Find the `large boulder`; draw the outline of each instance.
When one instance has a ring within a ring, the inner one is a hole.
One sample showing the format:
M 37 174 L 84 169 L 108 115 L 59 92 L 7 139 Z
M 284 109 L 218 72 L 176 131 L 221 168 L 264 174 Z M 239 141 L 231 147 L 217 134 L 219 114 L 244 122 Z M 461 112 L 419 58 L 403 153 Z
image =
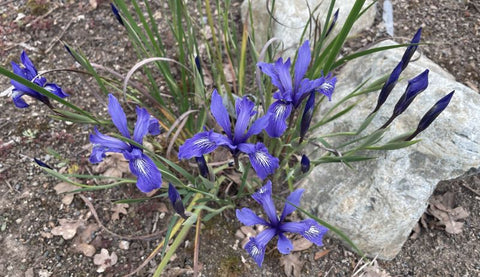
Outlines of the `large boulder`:
M 457 177 L 469 169 L 480 166 L 480 95 L 469 88 L 455 81 L 453 77 L 423 55 L 416 61 L 410 63 L 393 91 L 369 127 L 363 134 L 376 130 L 390 117 L 396 102 L 404 92 L 408 80 L 429 68 L 429 87 L 416 98 L 407 110 L 394 121 L 385 136 L 384 141 L 395 136 L 415 129 L 420 119 L 435 102 L 452 90 L 456 91 L 448 107 L 433 123 L 428 129 L 419 135 L 422 141 L 410 147 L 393 151 L 384 151 L 371 153 L 377 159 L 365 162 L 352 163 L 353 170 L 341 164 L 323 164 L 315 168 L 302 184 L 306 190 L 302 203 L 319 217 L 340 228 L 356 243 L 359 248 L 371 256 L 378 256 L 383 259 L 391 259 L 395 257 L 410 234 L 412 229 L 425 210 L 428 200 L 439 181 Z M 374 79 L 391 72 L 403 55 L 404 48 L 397 48 L 357 59 L 348 63 L 337 76 L 338 82 L 331 103 L 322 103 L 321 109 L 325 110 L 369 78 Z M 375 92 L 367 95 L 350 114 L 322 127 L 315 136 L 342 131 L 354 131 L 374 108 L 379 93 Z M 382 46 L 395 43 L 389 40 L 375 46 Z M 333 140 L 327 139 L 330 143 L 335 144 Z
M 284 57 L 293 57 L 297 48 L 298 48 L 303 31 L 309 19 L 311 11 L 314 11 L 314 16 L 318 18 L 323 27 L 330 3 L 330 1 L 318 0 L 278 0 L 274 1 L 268 0 L 270 6 L 267 10 L 267 0 L 245 0 L 242 4 L 242 19 L 244 23 L 248 21 L 251 33 L 255 33 L 254 42 L 258 52 L 260 51 L 269 38 L 276 37 L 283 41 L 283 47 L 286 51 L 283 54 Z M 338 32 L 345 21 L 349 13 L 355 2 L 350 0 L 336 0 L 334 12 L 339 7 L 339 14 L 337 26 L 329 36 L 334 37 Z M 374 5 L 359 18 L 352 28 L 349 36 L 352 36 L 371 26 L 374 21 L 376 11 Z M 373 2 L 373 0 L 367 0 L 364 6 L 365 7 Z M 251 6 L 252 16 L 246 16 Z M 271 33 L 268 33 L 268 27 L 270 23 L 272 28 Z M 272 3 L 276 3 L 275 4 L 272 12 L 271 8 Z M 316 26 L 314 24 L 310 30 L 315 30 Z M 307 35 L 305 39 L 313 39 Z

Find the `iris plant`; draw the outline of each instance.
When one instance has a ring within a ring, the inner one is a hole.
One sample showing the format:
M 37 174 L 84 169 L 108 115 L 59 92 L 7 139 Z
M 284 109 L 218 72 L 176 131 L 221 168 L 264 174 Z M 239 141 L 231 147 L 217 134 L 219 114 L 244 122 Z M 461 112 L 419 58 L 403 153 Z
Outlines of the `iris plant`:
M 289 254 L 293 249 L 293 243 L 283 234 L 286 232 L 298 233 L 308 240 L 319 246 L 323 245 L 322 240 L 323 236 L 329 230 L 325 227 L 320 225 L 313 219 L 308 219 L 297 222 L 285 222 L 287 216 L 297 209 L 293 205 L 298 206 L 304 189 L 298 189 L 294 191 L 288 196 L 280 218 L 277 216 L 272 196 L 272 185 L 270 181 L 251 196 L 263 207 L 267 216 L 268 220 L 259 217 L 249 208 L 236 209 L 236 215 L 239 221 L 248 226 L 259 224 L 268 228 L 261 232 L 255 237 L 250 238 L 249 242 L 245 245 L 245 249 L 261 268 L 264 257 L 266 247 L 269 241 L 278 235 L 277 249 L 283 254 Z
M 22 51 L 21 57 L 22 67 L 14 62 L 11 62 L 12 67 L 15 74 L 36 84 L 39 86 L 44 88 L 50 92 L 62 98 L 64 98 L 68 96 L 59 86 L 53 83 L 48 83 L 44 77 L 39 77 L 37 70 L 31 61 L 28 57 L 25 51 Z M 10 83 L 14 86 L 12 97 L 14 103 L 16 107 L 21 108 L 25 108 L 29 106 L 21 97 L 25 94 L 34 98 L 42 102 L 51 108 L 52 108 L 48 97 L 12 79 Z
M 95 126 L 95 132 L 90 135 L 90 142 L 94 144 L 90 158 L 90 162 L 95 163 L 101 162 L 108 152 L 122 153 L 125 158 L 129 161 L 129 166 L 132 173 L 137 176 L 137 187 L 143 192 L 147 193 L 153 190 L 161 187 L 162 181 L 162 176 L 155 164 L 148 156 L 144 154 L 142 148 L 135 145 L 116 138 L 101 134 Z M 145 108 L 136 107 L 137 119 L 132 137 L 128 128 L 126 115 L 117 99 L 111 94 L 109 94 L 108 110 L 114 124 L 120 132 L 123 137 L 135 141 L 138 145 L 142 145 L 144 136 L 148 134 L 150 129 L 156 132 L 158 128 L 154 127 L 158 124 L 158 120 L 152 118 Z
M 280 137 L 285 131 L 287 127 L 286 121 L 293 109 L 298 107 L 305 98 L 312 92 L 319 92 L 327 96 L 330 101 L 336 82 L 336 78 L 331 78 L 330 75 L 313 80 L 304 77 L 306 73 L 311 60 L 311 53 L 308 39 L 299 49 L 297 59 L 294 69 L 293 85 L 290 73 L 290 69 L 291 63 L 289 57 L 284 64 L 281 57 L 273 64 L 261 62 L 257 64 L 261 71 L 270 77 L 272 82 L 279 90 L 272 95 L 276 101 L 269 107 L 268 112 L 271 116 L 267 128 L 265 129 L 269 136 L 274 137 Z
M 279 159 L 270 155 L 264 144 L 259 142 L 255 144 L 247 143 L 247 140 L 253 135 L 259 134 L 267 125 L 269 117 L 268 115 L 259 118 L 249 125 L 256 113 L 254 110 L 254 103 L 246 97 L 237 99 L 235 104 L 236 116 L 236 122 L 232 133 L 230 119 L 227 110 L 222 101 L 222 97 L 214 90 L 212 95 L 211 106 L 211 112 L 219 125 L 223 128 L 225 135 L 217 133 L 212 130 L 201 132 L 186 140 L 184 144 L 179 148 L 178 159 L 188 159 L 194 157 L 200 157 L 213 151 L 221 146 L 228 148 L 234 157 L 238 157 L 239 153 L 242 152 L 248 155 L 252 166 L 260 178 L 263 179 L 274 172 L 279 166 Z

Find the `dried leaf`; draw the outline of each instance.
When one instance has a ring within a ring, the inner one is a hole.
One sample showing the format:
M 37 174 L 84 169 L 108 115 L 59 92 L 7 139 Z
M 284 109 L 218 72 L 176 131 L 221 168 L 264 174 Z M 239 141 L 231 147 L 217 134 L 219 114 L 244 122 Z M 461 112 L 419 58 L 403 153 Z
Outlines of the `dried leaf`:
M 84 228 L 80 227 L 79 230 L 79 236 L 80 242 L 85 243 L 89 243 L 93 238 L 94 233 L 99 230 L 99 226 L 98 225 L 94 223 L 90 223 Z
M 95 173 L 101 173 L 105 176 L 117 178 L 121 178 L 124 173 L 129 173 L 129 165 L 128 161 L 124 158 L 123 154 L 117 153 L 109 153 L 105 159 L 100 163 L 96 166 L 93 169 Z M 110 182 L 114 182 L 113 178 Z
M 292 276 L 297 277 L 301 276 L 301 271 L 304 264 L 304 262 L 299 260 L 300 254 L 301 253 L 295 254 L 291 254 L 282 256 L 280 259 L 280 265 L 284 267 L 284 271 L 287 276 L 290 277 Z
M 328 250 L 320 251 L 315 253 L 314 260 L 317 260 L 323 257 L 328 254 L 331 250 L 327 249 Z
M 114 212 L 112 215 L 111 219 L 114 221 L 118 220 L 120 218 L 120 214 L 124 214 L 124 215 L 128 214 L 127 210 L 126 210 L 129 206 L 128 204 L 120 203 L 122 204 L 117 204 L 110 210 Z
M 78 187 L 66 182 L 60 182 L 62 183 L 58 183 L 54 188 L 54 189 L 58 195 L 59 194 L 70 192 L 78 189 Z M 72 203 L 74 197 L 74 193 L 68 193 L 70 194 L 65 194 L 63 198 L 62 199 L 62 203 L 66 205 L 68 205 Z
M 418 238 L 421 232 L 421 229 L 420 224 L 421 223 L 417 222 L 413 229 L 413 231 L 411 235 L 410 234 L 410 239 L 415 240 Z
M 457 220 L 463 219 L 469 216 L 469 213 L 463 207 L 459 207 L 453 208 L 454 204 L 454 193 L 450 192 L 446 192 L 445 194 L 435 196 L 431 199 L 430 204 L 428 209 L 428 213 L 435 217 L 438 221 L 437 225 L 441 226 L 445 226 L 445 231 L 452 234 L 458 234 L 462 232 L 464 223 Z
M 101 273 L 105 271 L 105 269 L 114 265 L 118 262 L 118 258 L 114 251 L 110 256 L 108 250 L 104 248 L 102 248 L 100 254 L 96 254 L 94 257 L 94 263 L 95 265 L 99 265 L 99 267 L 97 270 L 98 273 Z
M 295 240 L 293 242 L 293 251 L 302 251 L 310 248 L 313 244 L 313 243 L 303 237 L 299 238 L 301 239 Z
M 391 275 L 387 272 L 379 267 L 377 262 L 374 259 L 374 261 L 365 267 L 363 269 L 364 272 L 359 276 L 361 277 L 391 277 Z
M 60 236 L 60 235 L 66 240 L 72 239 L 75 235 L 77 231 L 78 227 L 82 226 L 85 222 L 81 220 L 79 220 L 59 219 L 60 226 L 54 227 L 51 231 L 52 234 L 56 236 Z
M 86 243 L 82 243 L 80 244 L 73 244 L 72 248 L 74 252 L 81 253 L 88 257 L 92 257 L 95 253 L 96 251 L 95 247 Z
M 98 1 L 96 0 L 89 0 L 89 3 L 93 9 L 96 9 L 98 5 Z

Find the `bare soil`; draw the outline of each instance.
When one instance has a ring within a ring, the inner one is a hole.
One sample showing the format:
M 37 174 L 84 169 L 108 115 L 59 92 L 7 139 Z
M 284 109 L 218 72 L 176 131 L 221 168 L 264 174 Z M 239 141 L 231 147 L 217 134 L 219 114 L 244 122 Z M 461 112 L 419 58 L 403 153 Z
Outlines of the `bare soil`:
M 113 216 L 114 200 L 143 197 L 134 185 L 121 186 L 111 190 L 76 194 L 71 204 L 62 203 L 64 196 L 57 194 L 54 188 L 60 181 L 45 174 L 33 164 L 32 159 L 37 157 L 60 171 L 89 174 L 94 169 L 88 161 L 88 135 L 93 126 L 72 125 L 51 120 L 47 108 L 34 102 L 28 109 L 16 109 L 9 97 L 0 100 L 0 249 L 0 276 L 121 276 L 136 269 L 159 244 L 172 214 L 169 204 L 154 200 L 130 205 L 116 220 Z M 64 49 L 59 39 L 81 49 L 90 60 L 124 73 L 137 61 L 124 30 L 112 16 L 108 1 L 99 1 L 95 9 L 86 1 L 0 1 L 0 64 L 8 69 L 10 61 L 18 62 L 21 51 L 25 49 L 38 69 L 72 68 L 75 62 Z M 448 234 L 430 214 L 425 216 L 424 225 L 414 239 L 408 240 L 399 255 L 393 261 L 379 261 L 378 266 L 393 276 L 480 276 L 480 253 L 478 249 L 480 237 L 480 170 L 472 170 L 458 179 L 441 182 L 434 194 L 439 195 L 449 192 L 454 194 L 454 206 L 464 207 L 470 214 L 464 221 L 463 231 L 457 235 Z M 419 26 L 424 27 L 423 40 L 433 43 L 421 47 L 423 53 L 448 70 L 460 81 L 478 91 L 480 56 L 480 5 L 478 1 L 430 0 L 420 1 L 394 0 L 396 41 L 407 42 Z M 201 273 L 205 276 L 286 276 L 277 251 L 267 250 L 264 266 L 259 269 L 240 246 L 241 239 L 235 235 L 242 225 L 235 219 L 234 210 L 229 210 L 204 225 L 200 250 Z M 343 246 L 339 239 L 325 238 L 325 247 L 312 247 L 298 253 L 301 267 L 301 276 L 350 276 L 363 264 L 358 256 Z M 70 100 L 84 108 L 106 116 L 105 103 L 98 98 L 98 90 L 87 77 L 69 72 L 57 72 L 46 75 L 47 79 L 58 83 L 71 95 Z M 193 264 L 193 231 L 187 238 L 185 245 L 172 260 L 165 276 L 191 276 Z M 381 20 L 381 0 L 375 25 L 348 44 L 346 51 L 361 48 L 386 37 Z M 99 274 L 93 258 L 77 249 L 82 243 L 92 245 L 96 255 L 103 249 L 118 256 L 118 262 Z M 68 240 L 51 232 L 66 218 L 79 225 L 76 237 Z M 160 261 L 157 257 L 136 275 L 149 277 Z M 9 87 L 9 79 L 0 76 L 0 92 Z M 166 17 L 159 15 L 159 22 Z

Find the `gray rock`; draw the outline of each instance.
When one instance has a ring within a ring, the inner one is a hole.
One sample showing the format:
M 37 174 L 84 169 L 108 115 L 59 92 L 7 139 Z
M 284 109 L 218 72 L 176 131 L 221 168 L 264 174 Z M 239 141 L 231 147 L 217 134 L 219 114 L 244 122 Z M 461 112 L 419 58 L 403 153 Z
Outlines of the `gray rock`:
M 305 26 L 309 20 L 310 11 L 315 11 L 314 15 L 319 17 L 320 22 L 323 26 L 327 14 L 330 1 L 318 0 L 283 0 L 269 1 L 270 5 L 275 2 L 273 13 L 275 20 L 271 20 L 271 17 L 267 8 L 267 0 L 255 0 L 250 2 L 251 6 L 253 23 L 255 36 L 255 46 L 259 52 L 270 37 L 275 37 L 280 38 L 283 42 L 283 48 L 287 50 L 283 54 L 284 57 L 293 57 L 298 46 Z M 337 26 L 330 35 L 331 38 L 336 35 L 345 21 L 355 1 L 347 0 L 336 0 L 334 12 L 338 8 L 340 8 Z M 352 28 L 350 36 L 357 34 L 372 25 L 375 17 L 376 9 L 372 7 L 358 19 Z M 249 0 L 245 0 L 242 4 L 242 19 L 245 24 L 247 19 L 251 23 L 250 17 L 246 16 L 249 9 Z M 272 27 L 271 34 L 268 33 L 268 27 L 271 21 Z M 373 0 L 367 0 L 364 7 L 368 6 Z M 305 38 L 313 38 L 308 36 Z
M 469 88 L 455 81 L 453 77 L 422 55 L 418 61 L 412 62 L 402 74 L 399 82 L 365 133 L 378 129 L 390 116 L 396 102 L 404 91 L 408 80 L 429 68 L 429 87 L 416 98 L 407 110 L 394 121 L 383 141 L 415 129 L 420 119 L 435 102 L 452 90 L 456 91 L 449 106 L 433 123 L 429 128 L 418 136 L 422 141 L 408 148 L 393 151 L 371 152 L 377 159 L 365 162 L 353 163 L 353 170 L 341 164 L 328 164 L 317 166 L 302 184 L 306 190 L 302 203 L 319 217 L 343 230 L 357 245 L 364 253 L 384 259 L 391 259 L 395 257 L 408 237 L 412 229 L 425 210 L 428 200 L 439 181 L 457 177 L 469 169 L 480 166 L 480 96 Z M 369 78 L 374 79 L 391 72 L 401 58 L 405 48 L 402 48 L 375 54 L 352 61 L 344 67 L 337 77 L 338 81 L 332 102 L 323 104 L 321 111 L 326 109 Z M 317 136 L 340 131 L 354 131 L 374 108 L 377 100 L 378 92 L 367 94 L 351 114 L 321 127 Z M 394 43 L 388 40 L 376 46 L 381 46 Z M 333 140 L 326 140 L 335 144 Z

